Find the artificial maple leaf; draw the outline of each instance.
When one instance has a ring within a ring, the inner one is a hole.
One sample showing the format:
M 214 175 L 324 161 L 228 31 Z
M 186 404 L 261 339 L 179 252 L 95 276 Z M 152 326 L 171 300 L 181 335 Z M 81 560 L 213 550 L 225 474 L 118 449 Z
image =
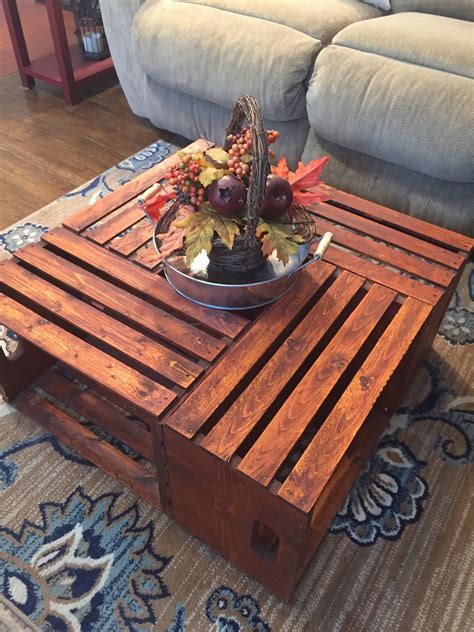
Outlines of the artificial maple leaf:
M 164 193 L 160 192 L 160 193 L 145 201 L 143 205 L 144 210 L 149 217 L 155 222 L 157 222 L 161 216 L 161 212 L 162 208 L 166 205 L 169 200 L 177 198 L 176 197 L 175 193 Z
M 211 160 L 222 163 L 226 163 L 231 157 L 224 149 L 217 147 L 206 151 L 205 156 L 210 158 Z
M 324 201 L 330 199 L 330 196 L 319 191 L 313 191 L 322 184 L 320 177 L 329 157 L 325 157 L 312 161 L 306 165 L 300 162 L 297 169 L 294 173 L 290 173 L 288 179 L 292 187 L 293 193 L 293 204 L 298 204 L 307 205 L 319 201 Z
M 176 227 L 184 230 L 185 234 L 186 262 L 189 268 L 197 256 L 204 250 L 208 254 L 210 253 L 213 245 L 214 233 L 217 233 L 225 245 L 230 249 L 233 247 L 234 240 L 236 235 L 240 234 L 240 230 L 238 220 L 224 217 L 219 215 L 214 211 L 209 209 L 205 209 L 192 214 L 178 221 L 174 222 Z
M 175 222 L 176 227 L 184 229 L 185 234 L 186 264 L 191 267 L 193 260 L 204 250 L 208 255 L 212 248 L 212 243 L 214 232 L 214 221 L 208 211 L 199 211 L 181 220 Z
M 325 166 L 329 159 L 329 156 L 324 156 L 323 158 L 311 161 L 306 166 L 300 161 L 297 169 L 294 173 L 290 173 L 289 181 L 292 186 L 296 186 L 300 189 L 303 190 L 320 185 L 321 183 L 320 177 Z
M 175 219 L 171 223 L 168 232 L 159 235 L 160 243 L 160 251 L 159 260 L 160 262 L 165 258 L 169 256 L 174 252 L 183 248 L 184 248 L 184 240 L 186 233 L 184 229 L 176 226 L 176 222 L 183 219 L 189 215 L 195 212 L 193 207 L 190 205 L 181 205 L 177 211 Z
M 293 204 L 308 205 L 315 202 L 328 200 L 331 197 L 319 191 L 310 190 L 318 187 L 322 184 L 320 177 L 329 157 L 325 157 L 312 161 L 306 165 L 300 161 L 296 172 L 290 172 L 285 156 L 279 159 L 277 166 L 272 167 L 272 173 L 284 178 L 290 182 L 293 192 Z
M 206 167 L 200 172 L 199 176 L 199 180 L 203 187 L 207 187 L 211 184 L 216 180 L 218 180 L 223 177 L 224 173 L 224 169 L 217 169 L 214 167 Z
M 272 166 L 272 173 L 281 177 L 288 180 L 290 173 L 286 158 L 282 156 L 278 161 L 276 166 Z
M 208 254 L 211 252 L 214 233 L 214 228 L 212 223 L 203 223 L 190 232 L 186 234 L 185 240 L 186 252 L 186 264 L 190 268 L 194 260 L 203 250 Z
M 222 241 L 229 249 L 233 248 L 234 241 L 236 236 L 240 234 L 240 229 L 239 225 L 236 220 L 213 213 L 215 217 L 214 222 L 214 229 Z
M 265 256 L 271 255 L 275 250 L 277 258 L 286 266 L 289 261 L 289 257 L 298 253 L 300 243 L 304 243 L 304 239 L 300 235 L 293 233 L 291 226 L 279 223 L 267 222 L 260 220 L 256 230 L 256 234 L 262 243 L 262 251 Z

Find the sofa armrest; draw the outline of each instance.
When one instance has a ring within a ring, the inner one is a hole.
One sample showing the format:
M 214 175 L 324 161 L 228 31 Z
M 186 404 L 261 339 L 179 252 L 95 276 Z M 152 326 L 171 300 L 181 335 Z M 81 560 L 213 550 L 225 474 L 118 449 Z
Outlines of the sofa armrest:
M 145 73 L 140 66 L 135 55 L 132 39 L 132 25 L 135 15 L 146 0 L 101 0 L 100 4 L 105 30 L 116 72 L 131 108 L 137 116 L 146 116 L 143 95 L 143 89 L 145 78 Z

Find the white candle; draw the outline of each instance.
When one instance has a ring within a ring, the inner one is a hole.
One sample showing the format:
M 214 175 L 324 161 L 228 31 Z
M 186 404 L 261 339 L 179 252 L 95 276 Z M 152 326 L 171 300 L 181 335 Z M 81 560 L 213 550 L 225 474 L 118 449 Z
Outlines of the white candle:
M 82 37 L 83 44 L 85 52 L 92 53 L 99 53 L 103 51 L 104 47 L 103 34 L 99 32 L 86 32 Z

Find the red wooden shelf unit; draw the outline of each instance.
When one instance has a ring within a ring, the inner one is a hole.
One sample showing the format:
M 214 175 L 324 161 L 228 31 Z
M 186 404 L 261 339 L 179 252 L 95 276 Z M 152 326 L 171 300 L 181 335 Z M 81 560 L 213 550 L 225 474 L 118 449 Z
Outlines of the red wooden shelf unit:
M 66 104 L 73 105 L 79 101 L 79 87 L 81 83 L 90 79 L 109 72 L 113 69 L 113 63 L 111 58 L 99 61 L 87 61 L 83 58 L 79 45 L 69 46 L 67 38 L 61 6 L 59 0 L 45 0 L 54 47 L 54 52 L 34 60 L 30 60 L 16 0 L 2 0 L 7 23 L 22 83 L 26 88 L 33 88 L 35 84 L 35 78 L 48 82 L 63 89 Z

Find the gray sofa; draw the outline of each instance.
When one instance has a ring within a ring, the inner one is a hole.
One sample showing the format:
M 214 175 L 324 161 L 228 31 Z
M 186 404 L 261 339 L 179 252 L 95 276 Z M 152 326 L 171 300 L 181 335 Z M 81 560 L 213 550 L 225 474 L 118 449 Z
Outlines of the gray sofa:
M 387 0 L 295 0 L 100 0 L 113 60 L 133 113 L 150 119 L 158 127 L 192 138 L 202 135 L 222 143 L 232 104 L 241 94 L 252 94 L 260 101 L 268 128 L 278 129 L 283 134 L 276 149 L 288 157 L 290 164 L 327 154 L 331 156 L 323 178 L 334 186 L 453 229 L 472 234 L 474 226 L 474 0 L 391 0 L 392 14 L 371 5 L 383 6 Z

